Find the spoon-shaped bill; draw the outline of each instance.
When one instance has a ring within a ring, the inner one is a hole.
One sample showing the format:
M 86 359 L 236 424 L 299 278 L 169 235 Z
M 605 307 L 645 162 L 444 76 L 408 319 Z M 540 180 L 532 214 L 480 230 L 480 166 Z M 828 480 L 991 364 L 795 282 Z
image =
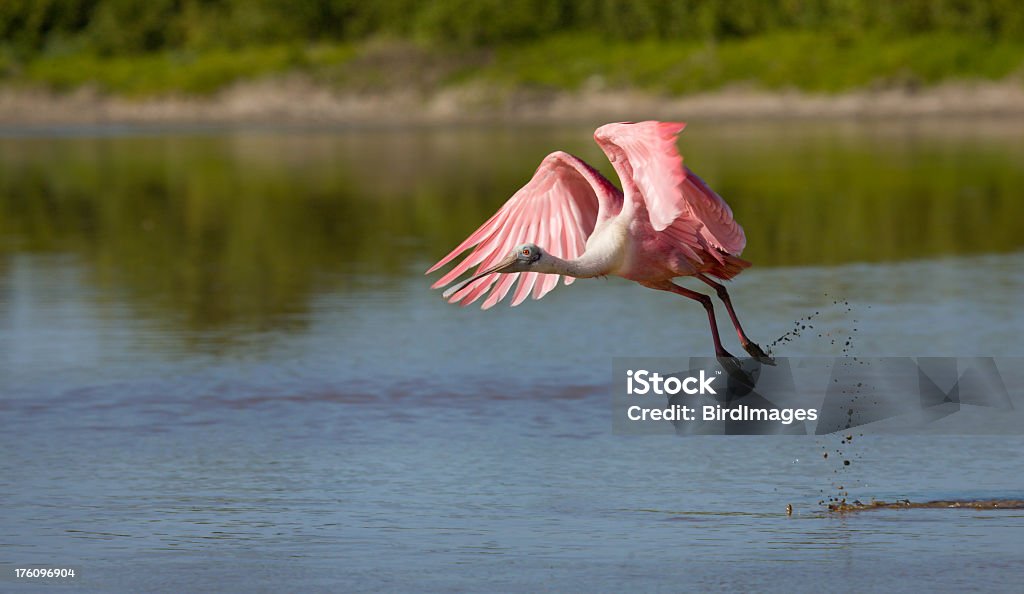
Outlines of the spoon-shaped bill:
M 504 269 L 509 268 L 516 262 L 517 254 L 512 253 L 494 266 L 483 271 L 464 281 L 449 288 L 442 293 L 442 298 L 447 299 L 467 286 L 480 279 L 491 274 L 505 272 Z

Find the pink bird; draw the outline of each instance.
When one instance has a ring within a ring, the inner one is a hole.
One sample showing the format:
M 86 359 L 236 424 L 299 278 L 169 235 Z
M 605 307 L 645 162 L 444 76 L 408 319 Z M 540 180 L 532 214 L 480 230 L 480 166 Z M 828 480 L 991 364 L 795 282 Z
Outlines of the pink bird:
M 648 121 L 605 124 L 596 130 L 594 137 L 611 162 L 622 183 L 623 192 L 583 160 L 565 152 L 553 152 L 543 160 L 530 182 L 513 195 L 490 219 L 426 272 L 430 274 L 468 250 L 473 250 L 431 287 L 447 286 L 475 265 L 475 275 L 445 290 L 443 296 L 452 303 L 470 304 L 487 295 L 481 307 L 487 310 L 511 293 L 514 307 L 531 295 L 538 300 L 553 289 L 562 275 L 567 286 L 576 279 L 616 275 L 653 289 L 671 292 L 700 302 L 707 311 L 717 357 L 731 357 L 721 343 L 711 297 L 675 284 L 672 278 L 692 276 L 710 286 L 724 303 L 744 350 L 761 362 L 773 364 L 772 359 L 744 333 L 725 287 L 711 278 L 729 280 L 751 265 L 739 257 L 746 243 L 744 231 L 734 219 L 729 205 L 683 163 L 675 142 L 686 123 Z

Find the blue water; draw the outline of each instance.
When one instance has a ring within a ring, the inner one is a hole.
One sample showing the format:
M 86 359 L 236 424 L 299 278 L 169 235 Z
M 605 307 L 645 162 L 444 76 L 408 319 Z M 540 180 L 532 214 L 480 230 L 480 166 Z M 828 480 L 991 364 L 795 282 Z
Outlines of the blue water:
M 466 590 L 893 589 L 1014 589 L 1024 575 L 1024 512 L 955 510 L 874 511 L 851 516 L 828 514 L 818 502 L 844 488 L 856 499 L 1016 497 L 1024 491 L 1021 437 L 861 437 L 845 446 L 838 436 L 639 438 L 612 434 L 609 389 L 610 357 L 637 352 L 661 356 L 707 346 L 701 311 L 625 282 L 584 281 L 520 308 L 487 312 L 447 307 L 411 273 L 407 282 L 357 295 L 319 295 L 304 331 L 285 336 L 271 335 L 225 354 L 197 354 L 170 328 L 156 328 L 132 316 L 117 299 L 93 299 L 73 259 L 19 256 L 3 282 L 3 358 L 0 493 L 5 503 L 0 554 L 6 563 L 79 567 L 76 590 Z M 887 354 L 978 353 L 1023 354 L 1013 339 L 1022 330 L 1016 302 L 1024 286 L 1021 254 L 886 265 L 751 271 L 735 282 L 734 298 L 759 336 L 779 335 L 809 309 L 820 308 L 819 330 L 852 333 L 851 313 L 824 293 L 841 296 L 857 310 L 857 349 Z M 815 337 L 788 347 L 790 355 L 822 352 L 834 347 Z M 972 282 L 999 277 L 1005 290 L 974 294 Z M 851 466 L 821 454 L 839 448 Z M 932 282 L 909 282 L 908 269 Z M 935 293 L 955 278 L 954 292 Z
M 704 313 L 696 304 L 615 279 L 581 281 L 517 308 L 461 309 L 444 304 L 422 273 L 434 252 L 421 237 L 393 238 L 395 259 L 361 251 L 308 281 L 299 274 L 303 259 L 273 278 L 304 282 L 301 308 L 286 300 L 269 318 L 253 305 L 274 300 L 276 285 L 252 294 L 232 293 L 224 312 L 164 301 L 158 295 L 194 278 L 155 259 L 176 249 L 175 238 L 163 252 L 125 232 L 125 246 L 84 241 L 63 219 L 44 210 L 20 220 L 44 220 L 27 240 L 15 230 L 0 238 L 0 308 L 0 590 L 29 591 L 781 591 L 1018 591 L 1024 580 L 1024 511 L 953 509 L 878 510 L 852 514 L 830 514 L 820 502 L 845 491 L 849 500 L 1023 498 L 1024 436 L 857 435 L 851 444 L 836 436 L 635 437 L 612 432 L 611 358 L 707 356 L 711 348 Z M 750 335 L 765 345 L 815 311 L 814 330 L 778 348 L 781 356 L 841 356 L 847 339 L 853 355 L 1022 357 L 1024 252 L 961 254 L 815 266 L 755 266 L 732 282 L 731 292 Z M 13 567 L 75 567 L 76 578 L 58 586 L 11 579 Z M 221 305 L 227 288 L 200 276 L 204 304 Z M 198 221 L 210 216 L 199 201 L 183 209 Z M 316 249 L 294 244 L 295 250 L 316 262 Z M 739 352 L 734 335 L 725 331 L 726 347 Z M 148 229 L 155 221 L 145 218 L 130 227 Z M 258 235 L 244 246 L 262 250 Z M 105 211 L 81 219 L 106 221 Z

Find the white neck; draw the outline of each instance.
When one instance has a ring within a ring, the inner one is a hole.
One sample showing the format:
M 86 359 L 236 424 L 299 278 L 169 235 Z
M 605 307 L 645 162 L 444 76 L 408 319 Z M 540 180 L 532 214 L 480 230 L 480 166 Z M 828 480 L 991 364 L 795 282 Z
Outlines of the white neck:
M 584 253 L 581 257 L 573 260 L 565 260 L 549 254 L 545 254 L 545 260 L 537 272 L 553 273 L 578 278 L 591 278 L 608 274 L 608 265 L 602 258 L 594 257 L 593 254 Z

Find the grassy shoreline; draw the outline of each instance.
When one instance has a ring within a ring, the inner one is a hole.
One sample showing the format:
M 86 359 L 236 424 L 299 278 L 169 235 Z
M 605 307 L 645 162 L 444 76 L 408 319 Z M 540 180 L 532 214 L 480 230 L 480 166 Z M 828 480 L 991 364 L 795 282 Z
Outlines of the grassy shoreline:
M 835 34 L 794 31 L 715 43 L 662 41 L 610 41 L 588 34 L 561 34 L 530 42 L 485 49 L 456 50 L 398 40 L 378 39 L 352 44 L 272 45 L 198 51 L 177 50 L 146 54 L 107 57 L 80 51 L 42 53 L 22 62 L 0 52 L 0 85 L 31 86 L 62 92 L 89 85 L 106 94 L 138 98 L 175 94 L 200 96 L 213 94 L 239 82 L 298 73 L 338 90 L 378 91 L 405 88 L 434 92 L 471 82 L 507 88 L 537 88 L 558 91 L 577 91 L 583 89 L 633 90 L 672 95 L 714 91 L 738 84 L 758 89 L 834 93 L 870 88 L 918 88 L 953 80 L 1002 80 L 1009 77 L 1024 78 L 1024 41 L 995 41 L 967 34 L 931 33 L 895 39 L 871 36 L 846 39 Z
M 562 34 L 531 42 L 488 49 L 455 50 L 391 39 L 378 39 L 352 44 L 279 45 L 251 46 L 240 50 L 168 51 L 139 55 L 103 57 L 83 52 L 44 53 L 21 62 L 0 55 L 0 122 L 174 121 L 240 121 L 272 117 L 303 121 L 365 121 L 391 117 L 415 121 L 455 121 L 464 119 L 593 117 L 686 111 L 726 116 L 882 115 L 1024 112 L 1024 41 L 992 41 L 966 34 L 931 33 L 898 39 L 863 37 L 846 40 L 833 34 L 794 31 L 714 43 L 655 41 L 609 41 L 587 34 Z

